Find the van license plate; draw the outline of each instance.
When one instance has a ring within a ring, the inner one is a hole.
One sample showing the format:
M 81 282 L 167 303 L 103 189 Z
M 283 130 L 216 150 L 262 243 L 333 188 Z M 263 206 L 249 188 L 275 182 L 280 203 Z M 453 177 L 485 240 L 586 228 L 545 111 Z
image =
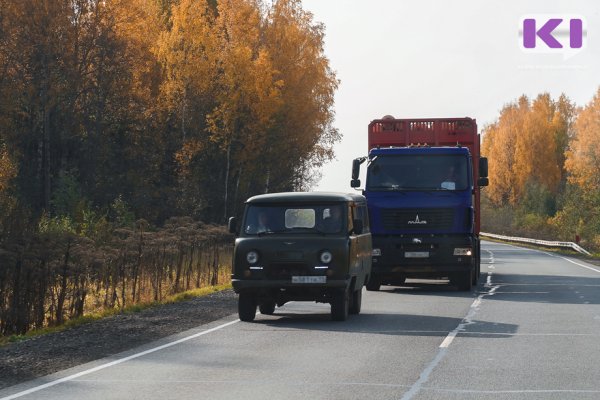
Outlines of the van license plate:
M 326 276 L 292 276 L 292 283 L 315 283 L 317 284 L 322 283 L 326 283 Z
M 405 258 L 428 258 L 429 256 L 429 252 L 405 252 Z

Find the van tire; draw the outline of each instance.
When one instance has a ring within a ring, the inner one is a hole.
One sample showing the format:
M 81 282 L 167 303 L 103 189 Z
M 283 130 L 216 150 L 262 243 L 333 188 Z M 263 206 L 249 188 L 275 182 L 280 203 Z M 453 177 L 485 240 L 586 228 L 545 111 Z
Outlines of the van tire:
M 361 310 L 362 298 L 362 286 L 361 288 L 353 292 L 352 299 L 350 306 L 349 313 L 352 314 L 359 314 Z
M 238 310 L 239 320 L 246 322 L 251 322 L 255 319 L 256 313 L 256 309 L 257 305 L 255 296 L 251 294 L 247 293 L 240 293 L 238 300 Z
M 259 306 L 260 313 L 264 315 L 271 315 L 274 313 L 276 305 L 274 301 L 268 301 L 261 303 Z
M 333 298 L 331 302 L 331 316 L 332 320 L 337 321 L 344 321 L 348 318 L 350 302 L 349 295 L 350 294 L 349 289 L 348 289 L 334 293 Z

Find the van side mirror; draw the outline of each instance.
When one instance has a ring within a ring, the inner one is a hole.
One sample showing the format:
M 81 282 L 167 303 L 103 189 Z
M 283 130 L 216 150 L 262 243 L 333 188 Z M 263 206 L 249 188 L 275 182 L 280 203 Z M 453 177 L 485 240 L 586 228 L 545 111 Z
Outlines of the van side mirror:
M 478 180 L 478 186 L 481 187 L 488 186 L 489 184 L 489 179 L 486 177 L 480 177 Z
M 485 157 L 481 157 L 479 160 L 479 177 L 482 178 L 487 178 L 488 176 L 488 159 Z M 482 186 L 488 186 L 486 185 L 488 184 L 484 185 Z
M 228 221 L 228 231 L 233 234 L 236 234 L 237 232 L 237 218 L 235 217 L 230 217 Z
M 358 235 L 362 234 L 363 230 L 363 223 L 361 219 L 354 219 L 353 222 L 353 232 Z

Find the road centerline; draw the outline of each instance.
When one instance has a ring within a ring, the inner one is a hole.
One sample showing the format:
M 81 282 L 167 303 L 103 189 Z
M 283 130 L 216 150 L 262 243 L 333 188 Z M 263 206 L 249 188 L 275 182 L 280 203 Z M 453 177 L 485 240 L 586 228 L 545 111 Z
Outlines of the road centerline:
M 465 331 L 466 326 L 473 324 L 473 319 L 479 308 L 484 297 L 494 295 L 496 291 L 501 285 L 493 285 L 491 278 L 493 274 L 493 268 L 489 268 L 485 286 L 484 287 L 490 289 L 482 293 L 474 300 L 470 306 L 469 311 L 458 326 L 454 330 L 450 332 L 438 347 L 438 351 L 435 357 L 420 374 L 419 378 L 403 396 L 400 400 L 409 400 L 419 393 L 422 388 L 424 383 L 428 381 L 429 377 L 435 368 L 444 358 L 450 346 L 458 334 Z M 493 266 L 494 262 L 494 255 L 492 251 L 486 250 L 490 255 L 489 267 Z

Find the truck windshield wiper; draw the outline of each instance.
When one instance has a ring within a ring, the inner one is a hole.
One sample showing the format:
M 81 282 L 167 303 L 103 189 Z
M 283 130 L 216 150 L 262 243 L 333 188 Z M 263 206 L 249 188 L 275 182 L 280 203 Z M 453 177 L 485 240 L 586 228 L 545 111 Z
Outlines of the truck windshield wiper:
M 383 186 L 370 186 L 366 189 L 369 190 L 377 190 L 392 191 L 401 192 L 406 188 L 404 187 Z

